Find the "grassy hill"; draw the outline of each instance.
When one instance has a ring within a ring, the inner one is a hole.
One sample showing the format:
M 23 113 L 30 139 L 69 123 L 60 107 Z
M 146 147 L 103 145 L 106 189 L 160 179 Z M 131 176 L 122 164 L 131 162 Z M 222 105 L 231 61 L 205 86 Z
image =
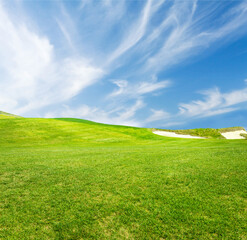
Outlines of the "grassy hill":
M 7 146 L 13 145 L 20 146 L 40 146 L 49 145 L 47 146 L 56 145 L 93 145 L 91 146 L 99 145 L 126 144 L 130 145 L 131 144 L 137 145 L 138 144 L 147 144 L 154 141 L 155 142 L 163 139 L 163 137 L 158 137 L 152 133 L 152 131 L 148 129 L 120 126 L 102 124 L 80 119 L 41 119 L 17 118 L 15 119 L 6 119 L 0 122 L 0 130 L 2 134 L 0 140 L 0 144 Z
M 247 175 L 246 155 L 247 151 L 247 140 L 229 140 L 215 138 L 207 139 L 187 139 L 169 138 L 153 134 L 150 129 L 108 125 L 75 119 L 49 119 L 5 118 L 0 121 L 0 239 L 242 239 L 246 239 Z
M 13 118 L 19 118 L 21 117 L 13 114 L 11 114 L 6 112 L 0 111 L 0 119 Z

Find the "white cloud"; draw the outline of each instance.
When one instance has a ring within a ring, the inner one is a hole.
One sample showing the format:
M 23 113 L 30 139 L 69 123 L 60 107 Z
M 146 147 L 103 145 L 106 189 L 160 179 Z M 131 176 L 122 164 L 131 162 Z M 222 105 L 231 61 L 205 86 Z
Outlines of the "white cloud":
M 180 110 L 179 115 L 190 117 L 207 117 L 222 114 L 229 112 L 235 111 L 239 109 L 236 105 L 245 102 L 247 102 L 247 88 L 245 88 L 238 90 L 234 90 L 230 92 L 226 93 L 222 93 L 216 88 L 214 89 L 209 90 L 202 92 L 201 92 L 204 96 L 204 100 L 199 100 L 193 101 L 189 103 L 182 103 L 178 106 Z
M 210 110 L 215 108 L 222 104 L 223 98 L 222 100 L 222 96 L 218 89 L 214 89 L 202 92 L 201 93 L 205 96 L 205 100 L 204 101 L 200 100 L 192 101 L 191 103 L 185 104 L 186 103 L 180 104 L 180 112 L 181 114 L 185 114 L 191 116 L 197 116 L 203 114 L 203 115 L 207 114 Z
M 225 101 L 225 105 L 227 106 L 231 106 L 239 103 L 246 102 L 247 100 L 247 88 L 243 88 L 245 89 L 237 90 L 233 91 L 229 93 L 225 93 L 223 96 L 223 97 Z
M 75 50 L 74 48 L 74 44 L 72 39 L 71 34 L 68 30 L 66 26 L 62 23 L 63 22 L 57 19 L 56 20 L 56 21 L 61 31 L 70 47 L 74 50 Z
M 120 121 L 124 121 L 128 120 L 133 117 L 134 117 L 134 116 L 139 109 L 143 108 L 145 104 L 144 104 L 142 100 L 137 100 L 135 104 L 132 106 L 128 108 L 123 112 L 119 115 L 119 119 Z
M 17 114 L 24 114 L 29 111 L 48 105 L 62 102 L 71 98 L 77 94 L 86 87 L 92 84 L 103 75 L 103 70 L 92 65 L 87 59 L 79 58 L 56 59 L 54 46 L 50 42 L 48 38 L 40 35 L 26 27 L 26 25 L 20 21 L 19 24 L 13 23 L 0 4 L 0 71 L 1 75 L 0 88 L 0 109 L 6 109 Z
M 139 83 L 139 84 L 136 90 L 136 94 L 141 95 L 148 93 L 149 93 L 165 88 L 169 87 L 171 84 L 172 83 L 168 80 L 164 80 L 166 81 L 155 82 L 157 81 L 151 82 L 143 82 Z
M 156 77 L 153 77 L 151 81 L 145 81 L 134 84 L 129 84 L 129 82 L 125 80 L 113 80 L 112 82 L 119 87 L 115 90 L 107 97 L 117 97 L 119 96 L 127 98 L 127 99 L 132 98 L 138 98 L 146 94 L 155 92 L 156 91 L 169 87 L 171 85 L 171 81 L 170 80 L 166 80 L 160 81 L 158 82 Z
M 159 110 L 151 109 L 152 114 L 145 120 L 145 123 L 148 123 L 162 120 L 165 121 L 171 117 L 171 115 L 169 113 L 162 110 Z
M 156 69 L 156 71 L 162 70 L 179 63 L 189 57 L 195 55 L 206 48 L 224 38 L 224 43 L 228 40 L 236 39 L 240 35 L 246 31 L 245 25 L 247 24 L 247 3 L 243 2 L 232 9 L 225 15 L 219 17 L 219 20 L 215 23 L 215 27 L 205 27 L 209 18 L 217 12 L 212 5 L 212 11 L 208 10 L 195 15 L 197 8 L 197 1 L 176 1 L 170 9 L 168 14 L 164 19 L 160 26 L 154 29 L 151 35 L 147 39 L 145 44 L 149 45 L 152 41 L 154 42 L 160 39 L 164 39 L 162 46 L 152 56 L 148 58 L 147 65 L 147 69 Z M 165 34 L 163 38 L 161 37 Z
M 126 80 L 113 80 L 112 83 L 114 83 L 118 88 L 118 89 L 114 91 L 114 92 L 109 95 L 111 97 L 118 96 L 124 94 L 125 90 L 128 86 L 128 81 Z
M 148 22 L 150 17 L 150 13 L 152 5 L 153 0 L 148 0 L 139 19 L 137 21 L 132 27 L 129 32 L 127 36 L 125 36 L 123 41 L 121 42 L 119 46 L 112 54 L 109 59 L 109 62 L 111 62 L 120 56 L 135 45 L 135 44 L 139 42 L 142 37 L 144 36 Z

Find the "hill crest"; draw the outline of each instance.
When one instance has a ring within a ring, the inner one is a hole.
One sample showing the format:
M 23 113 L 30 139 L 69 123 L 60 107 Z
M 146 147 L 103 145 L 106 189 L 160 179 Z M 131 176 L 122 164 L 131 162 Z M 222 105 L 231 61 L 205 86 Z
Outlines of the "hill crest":
M 20 116 L 12 114 L 2 111 L 0 111 L 0 119 L 7 118 L 23 118 Z

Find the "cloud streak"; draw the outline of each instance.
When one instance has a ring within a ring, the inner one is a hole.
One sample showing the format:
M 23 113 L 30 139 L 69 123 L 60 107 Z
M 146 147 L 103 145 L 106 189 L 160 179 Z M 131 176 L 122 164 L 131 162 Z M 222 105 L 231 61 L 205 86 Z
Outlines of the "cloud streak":
M 128 35 L 124 37 L 124 39 L 120 44 L 117 49 L 113 52 L 109 59 L 110 64 L 113 60 L 114 60 L 119 57 L 131 48 L 137 43 L 139 42 L 144 35 L 147 27 L 148 22 L 150 17 L 150 13 L 152 5 L 153 0 L 148 0 L 144 8 L 140 17 L 137 22 L 138 23 L 135 23 L 129 31 Z
M 247 88 L 245 88 L 238 90 L 234 90 L 230 92 L 223 93 L 222 94 L 218 88 L 214 88 L 206 91 L 201 92 L 205 99 L 201 100 L 195 100 L 189 103 L 182 103 L 178 106 L 180 110 L 179 115 L 187 117 L 195 117 L 199 118 L 212 116 L 226 113 L 238 110 L 238 104 L 242 103 L 247 102 Z
M 167 88 L 171 86 L 171 81 L 169 80 L 157 81 L 157 77 L 153 77 L 151 81 L 143 81 L 135 84 L 131 84 L 126 80 L 115 80 L 111 81 L 119 88 L 115 90 L 109 95 L 108 94 L 108 98 L 111 97 L 111 98 L 116 97 L 138 98 L 144 95 L 148 94 L 153 93 L 162 89 Z
M 197 7 L 197 1 L 189 1 L 185 2 L 177 1 L 171 8 L 167 16 L 159 27 L 155 29 L 148 39 L 148 43 L 155 40 L 163 34 L 167 35 L 160 49 L 147 60 L 147 69 L 156 69 L 156 71 L 163 70 L 179 63 L 189 57 L 194 56 L 211 45 L 226 37 L 228 41 L 238 37 L 246 31 L 245 26 L 247 23 L 247 3 L 243 2 L 232 9 L 224 16 L 220 20 L 216 21 L 215 28 L 207 27 L 207 21 L 218 12 L 212 6 L 212 11 L 209 10 L 202 12 L 199 17 L 196 13 Z M 232 34 L 234 32 L 237 34 Z

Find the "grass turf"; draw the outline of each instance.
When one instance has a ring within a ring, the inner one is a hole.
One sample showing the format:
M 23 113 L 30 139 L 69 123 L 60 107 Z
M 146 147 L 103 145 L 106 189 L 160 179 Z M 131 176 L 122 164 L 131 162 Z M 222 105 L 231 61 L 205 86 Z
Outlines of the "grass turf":
M 16 115 L 1 111 L 0 112 L 0 119 L 13 118 L 21 118 L 21 117 Z
M 150 129 L 105 125 L 77 119 L 38 119 L 10 118 L 12 119 L 0 119 L 0 239 L 246 239 L 246 206 L 247 166 L 246 162 L 247 140 L 206 139 L 188 139 L 168 138 L 152 134 Z

